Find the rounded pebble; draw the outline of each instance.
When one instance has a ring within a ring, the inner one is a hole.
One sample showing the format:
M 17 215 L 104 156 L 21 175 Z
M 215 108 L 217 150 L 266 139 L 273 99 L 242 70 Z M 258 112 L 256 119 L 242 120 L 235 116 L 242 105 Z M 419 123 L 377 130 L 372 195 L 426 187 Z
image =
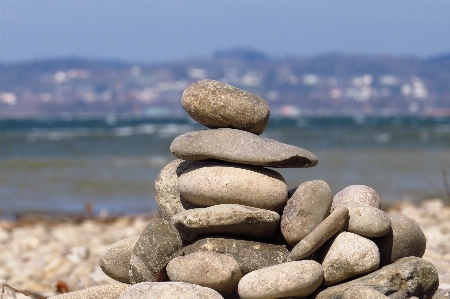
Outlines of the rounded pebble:
M 348 231 L 365 237 L 380 237 L 386 235 L 390 231 L 391 227 L 391 222 L 389 217 L 386 213 L 379 209 L 374 207 L 361 204 L 353 203 L 347 203 L 341 205 L 348 208 L 350 217 L 348 225 Z
M 363 185 L 351 185 L 338 192 L 333 199 L 331 210 L 333 210 L 337 205 L 347 203 L 357 203 L 366 205 L 371 206 L 376 208 L 380 208 L 381 202 L 378 194 L 373 188 Z

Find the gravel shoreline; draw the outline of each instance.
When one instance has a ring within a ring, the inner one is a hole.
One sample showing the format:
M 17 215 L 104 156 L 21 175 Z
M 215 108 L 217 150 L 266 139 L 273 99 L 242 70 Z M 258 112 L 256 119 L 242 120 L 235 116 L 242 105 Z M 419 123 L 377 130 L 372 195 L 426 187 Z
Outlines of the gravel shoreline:
M 3 288 L 3 299 L 13 298 L 13 290 L 2 285 L 5 283 L 19 290 L 40 294 L 43 298 L 52 296 L 66 290 L 73 291 L 106 284 L 120 284 L 104 274 L 98 265 L 99 254 L 110 245 L 125 238 L 140 235 L 152 217 L 158 217 L 150 214 L 143 216 L 119 216 L 110 218 L 85 216 L 79 217 L 52 218 L 48 217 L 23 217 L 15 221 L 0 219 L 0 296 Z M 402 214 L 414 219 L 421 227 L 427 239 L 427 248 L 423 257 L 434 264 L 439 274 L 441 288 L 450 288 L 450 206 L 444 204 L 440 199 L 423 201 L 419 206 L 408 202 L 401 202 L 387 209 L 388 214 Z M 33 298 L 15 291 L 17 299 Z

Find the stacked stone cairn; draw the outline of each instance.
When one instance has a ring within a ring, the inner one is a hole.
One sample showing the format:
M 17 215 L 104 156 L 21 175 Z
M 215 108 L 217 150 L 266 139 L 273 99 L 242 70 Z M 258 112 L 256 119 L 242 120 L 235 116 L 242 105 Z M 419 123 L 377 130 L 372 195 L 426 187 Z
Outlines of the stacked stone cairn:
M 437 271 L 431 263 L 421 258 L 426 248 L 426 239 L 420 227 L 411 219 L 405 216 L 389 216 L 380 209 L 380 199 L 375 189 L 362 185 L 352 185 L 333 195 L 328 184 L 320 180 L 304 182 L 296 188 L 289 190 L 281 174 L 271 168 L 306 168 L 315 166 L 319 161 L 312 153 L 304 149 L 259 136 L 266 127 L 270 112 L 268 103 L 258 96 L 223 83 L 211 80 L 202 80 L 188 87 L 182 95 L 182 104 L 189 116 L 209 129 L 186 133 L 174 139 L 169 150 L 178 158 L 162 169 L 155 181 L 155 197 L 162 218 L 153 219 L 140 236 L 123 240 L 112 245 L 101 254 L 100 263 L 102 270 L 113 279 L 133 286 L 117 288 L 117 294 L 102 298 L 138 299 L 161 298 L 232 298 L 252 299 L 297 297 L 305 298 L 431 298 L 438 288 L 439 283 Z

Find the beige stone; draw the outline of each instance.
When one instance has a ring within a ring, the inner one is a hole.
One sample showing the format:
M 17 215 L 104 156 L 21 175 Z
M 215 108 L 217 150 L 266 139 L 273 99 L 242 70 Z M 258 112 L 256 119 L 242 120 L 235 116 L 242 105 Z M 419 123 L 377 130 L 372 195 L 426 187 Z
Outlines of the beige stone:
M 381 202 L 378 194 L 373 188 L 363 185 L 351 185 L 338 192 L 333 198 L 331 210 L 333 210 L 337 205 L 347 203 L 356 203 L 371 206 L 376 208 L 380 208 Z

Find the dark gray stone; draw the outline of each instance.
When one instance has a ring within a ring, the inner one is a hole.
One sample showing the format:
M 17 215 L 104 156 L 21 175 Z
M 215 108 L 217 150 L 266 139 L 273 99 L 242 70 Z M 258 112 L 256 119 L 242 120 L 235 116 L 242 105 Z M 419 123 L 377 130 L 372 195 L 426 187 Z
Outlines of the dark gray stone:
M 241 267 L 243 275 L 255 270 L 287 262 L 288 261 L 289 251 L 283 246 L 243 240 L 220 238 L 206 238 L 197 241 L 183 249 L 183 253 L 187 254 L 199 251 L 213 251 L 230 255 L 238 262 Z
M 281 230 L 285 239 L 291 246 L 295 246 L 298 242 L 304 238 L 329 215 L 333 196 L 330 187 L 326 182 L 319 180 L 304 182 L 300 185 L 289 199 L 283 211 L 281 222 Z
M 205 161 L 218 160 L 238 163 L 272 167 L 293 168 L 303 168 L 315 166 L 318 162 L 317 157 L 307 150 L 270 139 L 260 137 L 254 134 L 244 131 L 233 129 L 211 129 L 186 133 L 175 138 L 170 147 L 171 152 L 178 158 L 191 161 Z
M 263 98 L 227 84 L 213 80 L 202 80 L 191 85 L 185 90 L 182 96 L 182 105 L 188 115 L 201 124 L 210 128 L 232 128 L 247 131 L 258 135 L 262 133 L 267 125 L 270 113 L 270 109 L 268 104 Z
M 152 219 L 139 238 L 134 248 L 130 261 L 130 280 L 132 284 L 148 281 L 164 281 L 166 278 L 165 267 L 169 261 L 175 257 L 180 255 L 183 244 L 180 236 L 177 230 L 167 221 L 163 219 Z

